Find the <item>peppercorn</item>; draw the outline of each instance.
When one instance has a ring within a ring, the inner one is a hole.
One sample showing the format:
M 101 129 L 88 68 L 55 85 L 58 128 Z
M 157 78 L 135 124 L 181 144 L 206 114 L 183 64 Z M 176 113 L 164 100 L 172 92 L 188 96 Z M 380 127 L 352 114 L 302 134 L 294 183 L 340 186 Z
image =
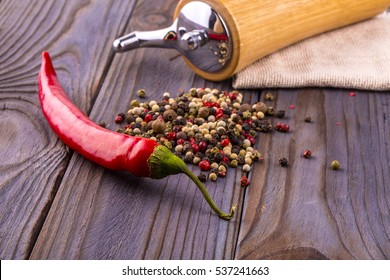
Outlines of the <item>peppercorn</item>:
M 165 121 L 171 121 L 177 118 L 178 116 L 178 115 L 173 109 L 169 109 L 167 110 L 163 113 L 163 117 Z
M 210 114 L 210 109 L 207 107 L 203 107 L 199 108 L 197 117 L 200 118 L 206 119 Z
M 141 89 L 137 91 L 137 93 L 138 97 L 143 98 L 146 96 L 146 93 L 144 89 Z
M 238 166 L 238 162 L 235 158 L 234 160 L 231 160 L 230 165 L 232 168 L 236 168 Z
M 243 169 L 244 172 L 248 172 L 252 169 L 251 168 L 249 164 L 244 164 Z
M 288 166 L 288 162 L 287 158 L 280 158 L 279 160 L 279 164 L 283 167 L 287 167 Z
M 121 113 L 116 116 L 114 122 L 115 120 L 115 123 L 119 124 L 123 122 L 125 115 L 126 114 Z
M 207 181 L 207 177 L 204 173 L 200 173 L 198 176 L 198 179 L 202 182 L 206 182 Z
M 213 172 L 209 174 L 209 179 L 212 181 L 216 181 L 218 177 L 216 173 Z
M 279 122 L 278 122 L 275 127 L 275 131 L 276 130 L 280 132 L 288 132 L 290 128 L 287 124 L 283 124 Z
M 243 187 L 245 187 L 249 185 L 249 181 L 247 177 L 243 176 L 240 181 L 240 185 Z
M 104 122 L 99 122 L 99 126 L 103 127 L 104 128 L 108 125 Z
M 306 115 L 304 119 L 305 122 L 310 123 L 311 121 L 312 120 L 310 115 Z
M 137 100 L 133 100 L 130 102 L 130 106 L 133 107 L 139 107 L 140 106 L 140 102 Z
M 305 152 L 304 150 L 303 157 L 306 158 L 310 158 L 312 156 L 312 152 L 310 150 L 306 150 Z
M 265 96 L 265 100 L 269 101 L 273 101 L 274 100 L 274 96 L 270 93 L 266 93 Z
M 283 110 L 278 110 L 276 113 L 276 117 L 279 118 L 283 118 L 284 117 L 286 112 Z
M 250 111 L 252 107 L 250 104 L 244 103 L 246 104 L 243 104 L 240 106 L 240 110 L 241 112 Z
M 158 119 L 154 121 L 153 120 L 152 127 L 153 131 L 157 134 L 161 134 L 165 132 L 166 128 L 166 124 L 163 119 Z
M 267 112 L 267 108 L 268 109 L 266 104 L 262 102 L 260 102 L 256 103 L 253 107 L 253 109 L 257 112 L 261 112 L 265 114 Z
M 184 157 L 184 162 L 189 163 L 191 163 L 193 161 L 194 157 L 194 156 L 191 152 L 187 152 Z
M 265 115 L 270 116 L 274 116 L 275 114 L 276 113 L 274 108 L 272 107 L 268 107 L 265 113 Z
M 222 153 L 218 152 L 219 153 L 216 153 L 214 157 L 214 161 L 219 163 L 220 162 L 223 160 L 224 156 Z
M 202 160 L 199 164 L 200 169 L 203 171 L 207 171 L 211 169 L 211 167 L 210 162 L 206 160 Z
M 331 162 L 331 169 L 336 170 L 340 169 L 341 165 L 339 161 L 335 160 Z

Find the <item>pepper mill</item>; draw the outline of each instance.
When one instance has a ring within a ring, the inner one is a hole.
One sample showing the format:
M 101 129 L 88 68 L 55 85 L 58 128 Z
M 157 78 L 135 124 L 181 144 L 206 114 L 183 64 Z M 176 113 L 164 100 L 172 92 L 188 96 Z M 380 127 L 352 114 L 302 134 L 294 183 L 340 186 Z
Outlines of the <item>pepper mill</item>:
M 141 47 L 173 48 L 180 52 L 184 60 L 194 72 L 206 79 L 216 81 L 227 79 L 240 70 L 259 59 L 287 46 L 314 35 L 370 18 L 386 10 L 390 5 L 390 0 L 263 0 L 203 0 L 199 1 L 183 0 L 178 3 L 175 11 L 173 24 L 169 27 L 155 31 L 136 31 L 115 40 L 113 44 L 114 51 L 122 52 Z

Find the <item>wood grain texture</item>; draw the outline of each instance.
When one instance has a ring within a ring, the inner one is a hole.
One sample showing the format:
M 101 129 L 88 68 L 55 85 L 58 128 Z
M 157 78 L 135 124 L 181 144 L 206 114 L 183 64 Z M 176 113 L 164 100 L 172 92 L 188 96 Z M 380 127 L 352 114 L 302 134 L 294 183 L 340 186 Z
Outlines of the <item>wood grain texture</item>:
M 261 138 L 263 149 L 267 150 L 264 165 L 256 165 L 252 180 L 261 183 L 250 189 L 245 204 L 241 230 L 238 242 L 237 259 L 388 259 L 390 255 L 390 193 L 389 148 L 390 138 L 389 121 L 390 113 L 389 106 L 390 96 L 385 93 L 371 93 L 359 92 L 356 97 L 350 97 L 346 91 L 322 90 L 278 91 L 275 107 L 288 110 L 286 123 L 291 124 L 291 132 L 287 134 L 275 133 Z M 336 159 L 341 162 L 342 168 L 337 171 L 330 169 L 330 162 Z M 280 167 L 277 160 L 281 157 L 289 158 L 289 168 Z M 301 155 L 307 148 L 313 151 L 313 157 L 305 160 Z M 302 121 L 307 113 L 313 117 L 312 124 Z M 289 104 L 295 104 L 295 110 L 289 109 Z
M 99 87 L 106 68 L 112 57 L 109 51 L 111 47 L 99 42 L 112 39 L 123 30 L 128 18 L 127 10 L 131 10 L 133 1 L 120 2 L 116 1 L 0 1 L 0 122 L 1 126 L 0 173 L 0 259 L 23 259 L 28 258 L 57 190 L 69 160 L 69 152 L 51 131 L 41 112 L 37 96 L 37 75 L 41 60 L 41 51 L 46 50 L 50 51 L 58 70 L 58 74 L 65 87 L 80 108 L 85 111 L 90 110 L 92 102 Z
M 219 219 L 211 210 L 195 186 L 187 177 L 179 175 L 160 180 L 140 179 L 128 174 L 105 171 L 75 155 L 71 162 L 33 252 L 31 258 L 36 259 L 226 259 L 233 258 L 239 225 L 240 210 L 236 219 L 230 222 Z M 218 84 L 209 83 L 195 76 L 180 59 L 169 60 L 171 53 L 165 50 L 139 49 L 124 54 L 116 55 L 104 83 L 90 117 L 96 122 L 105 121 L 113 131 L 117 128 L 113 121 L 117 112 L 125 112 L 131 99 L 137 98 L 136 93 L 141 87 L 147 91 L 147 100 L 160 100 L 165 90 L 176 97 L 179 89 L 188 90 L 192 87 L 221 87 L 226 90 L 230 85 L 226 83 Z M 141 1 L 134 12 L 129 30 L 150 30 L 164 27 L 170 24 L 172 12 L 177 1 L 155 1 L 152 8 L 147 1 Z M 215 184 L 211 183 L 207 185 L 211 195 L 221 209 L 228 211 L 233 203 L 239 203 L 242 199 L 244 190 L 238 187 L 241 173 L 231 171 L 229 176 Z M 194 172 L 200 172 L 194 168 Z
M 160 99 L 166 90 L 176 97 L 179 89 L 187 90 L 193 87 L 207 87 L 228 90 L 232 81 L 213 83 L 196 76 L 172 50 L 141 49 L 115 56 L 111 51 L 111 42 L 117 37 L 133 30 L 153 30 L 170 25 L 177 1 L 136 1 L 111 1 L 96 0 L 68 1 L 19 1 L 1 0 L 0 6 L 0 259 L 380 259 L 390 259 L 390 113 L 388 92 L 359 92 L 352 98 L 347 91 L 325 89 L 273 90 L 276 101 L 267 104 L 287 111 L 287 118 L 282 120 L 291 126 L 290 133 L 261 134 L 255 146 L 264 154 L 264 161 L 256 163 L 250 175 L 251 185 L 245 189 L 238 187 L 242 172 L 230 170 L 227 177 L 206 185 L 217 205 L 227 211 L 234 202 L 240 205 L 235 220 L 228 222 L 219 219 L 210 209 L 193 183 L 182 174 L 161 180 L 141 179 L 125 173 L 106 170 L 69 151 L 52 132 L 43 116 L 38 102 L 36 78 L 40 63 L 41 50 L 49 50 L 61 82 L 73 101 L 96 122 L 105 121 L 112 131 L 118 127 L 113 121 L 116 114 L 127 110 L 129 101 L 135 98 L 137 89 L 145 88 L 148 99 Z M 264 97 L 256 91 L 244 91 L 245 102 L 253 103 Z M 335 171 L 328 168 L 333 158 L 341 161 L 342 169 Z M 290 163 L 288 168 L 279 167 L 279 157 L 287 157 Z M 301 158 L 305 149 L 314 151 L 311 159 Z M 313 123 L 306 123 L 302 120 L 306 114 L 312 115 Z M 288 109 L 293 103 L 296 109 Z M 196 174 L 199 169 L 191 167 Z

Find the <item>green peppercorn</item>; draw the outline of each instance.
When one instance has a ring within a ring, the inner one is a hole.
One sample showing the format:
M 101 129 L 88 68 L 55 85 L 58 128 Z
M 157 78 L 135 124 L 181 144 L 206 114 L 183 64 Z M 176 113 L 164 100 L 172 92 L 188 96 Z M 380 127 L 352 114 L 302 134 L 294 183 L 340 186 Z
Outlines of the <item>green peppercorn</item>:
M 331 162 L 331 169 L 336 170 L 340 169 L 341 165 L 339 161 L 335 160 Z
M 238 162 L 235 158 L 234 160 L 231 160 L 230 165 L 232 168 L 236 168 L 238 166 Z
M 130 102 L 130 106 L 133 107 L 139 107 L 140 106 L 140 102 L 137 100 L 133 100 Z
M 146 93 L 144 89 L 141 89 L 137 91 L 137 93 L 138 97 L 143 98 L 146 96 Z
M 274 100 L 274 96 L 270 93 L 266 93 L 265 96 L 265 100 L 269 101 L 273 101 Z

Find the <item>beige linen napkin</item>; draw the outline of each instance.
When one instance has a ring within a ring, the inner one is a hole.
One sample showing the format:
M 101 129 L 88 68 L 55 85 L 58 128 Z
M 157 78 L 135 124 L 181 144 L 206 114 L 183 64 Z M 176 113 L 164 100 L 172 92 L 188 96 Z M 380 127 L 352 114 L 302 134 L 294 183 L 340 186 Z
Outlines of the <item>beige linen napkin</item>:
M 390 16 L 386 13 L 369 20 L 322 34 L 302 41 L 276 52 L 258 61 L 237 73 L 233 79 L 233 87 L 238 89 L 251 88 L 283 88 L 306 87 L 329 87 L 370 90 L 390 90 Z

